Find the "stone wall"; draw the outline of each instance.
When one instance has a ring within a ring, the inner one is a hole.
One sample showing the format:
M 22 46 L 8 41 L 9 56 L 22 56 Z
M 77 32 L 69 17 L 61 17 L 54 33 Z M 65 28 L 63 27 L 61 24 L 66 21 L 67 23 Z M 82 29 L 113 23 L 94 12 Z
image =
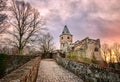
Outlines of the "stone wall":
M 101 46 L 100 45 L 100 41 L 98 38 L 97 40 L 91 39 L 88 37 L 80 41 L 79 40 L 74 43 L 73 44 L 72 49 L 69 49 L 75 52 L 79 52 L 78 53 L 77 55 L 81 55 L 83 57 L 91 59 L 95 59 L 99 61 L 103 61 L 101 54 L 100 48 Z
M 57 58 L 56 60 L 58 64 L 62 65 L 63 67 L 69 70 L 81 78 L 86 82 L 120 82 L 120 70 L 119 72 L 114 70 L 112 70 L 105 68 L 100 67 L 96 65 L 90 64 L 92 65 L 78 62 L 76 62 L 69 60 L 61 58 Z
M 20 67 L 14 71 L 4 77 L 0 80 L 0 82 L 35 82 L 37 75 L 39 65 L 40 61 L 40 57 L 35 57 L 37 58 L 33 59 Z
M 7 63 L 6 67 L 7 65 L 6 70 L 6 74 L 5 75 L 9 74 L 11 72 L 24 64 L 32 59 L 33 59 L 38 56 L 32 55 L 8 55 L 7 58 Z

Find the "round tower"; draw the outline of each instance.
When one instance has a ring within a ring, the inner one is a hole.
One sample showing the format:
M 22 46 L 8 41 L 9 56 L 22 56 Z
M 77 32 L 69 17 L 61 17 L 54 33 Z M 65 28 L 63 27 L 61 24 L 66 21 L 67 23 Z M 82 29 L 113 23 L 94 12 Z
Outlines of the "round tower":
M 60 36 L 60 49 L 66 52 L 71 44 L 72 44 L 73 38 L 73 37 L 66 25 L 65 24 L 62 34 Z

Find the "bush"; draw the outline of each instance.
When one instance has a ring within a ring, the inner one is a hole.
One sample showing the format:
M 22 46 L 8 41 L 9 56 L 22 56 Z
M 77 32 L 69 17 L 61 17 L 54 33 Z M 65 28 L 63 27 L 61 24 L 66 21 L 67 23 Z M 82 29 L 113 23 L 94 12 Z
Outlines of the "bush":
M 93 64 L 99 64 L 99 61 L 93 59 L 91 60 Z
M 0 53 L 0 78 L 4 76 L 5 74 L 5 72 L 7 64 L 7 55 L 3 53 Z
M 81 57 L 80 56 L 79 61 L 86 63 L 89 63 L 87 64 L 91 63 L 91 59 L 85 57 Z
M 91 63 L 91 60 L 88 58 L 80 56 L 79 55 L 77 51 L 75 51 L 71 52 L 73 51 L 67 53 L 67 58 L 73 60 L 82 62 L 90 64 L 88 63 Z
M 68 52 L 67 54 L 67 58 L 73 60 L 78 60 L 79 57 L 78 56 L 76 53 L 77 52 Z

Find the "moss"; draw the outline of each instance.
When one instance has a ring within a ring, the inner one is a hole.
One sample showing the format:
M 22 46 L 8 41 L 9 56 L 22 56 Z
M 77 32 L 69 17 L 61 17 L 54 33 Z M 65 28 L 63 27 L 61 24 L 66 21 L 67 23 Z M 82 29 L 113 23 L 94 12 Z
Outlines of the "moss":
M 88 58 L 84 57 L 81 55 L 79 54 L 81 53 L 77 53 L 80 51 L 70 51 L 68 52 L 67 53 L 67 58 L 71 60 L 83 62 L 88 64 L 92 63 L 95 64 L 99 64 L 100 62 L 101 61 L 97 61 L 94 55 L 92 60 Z
M 71 60 L 78 61 L 86 63 L 89 63 L 87 64 L 91 63 L 91 59 L 83 57 L 77 52 L 79 51 L 71 51 L 67 53 L 67 58 Z

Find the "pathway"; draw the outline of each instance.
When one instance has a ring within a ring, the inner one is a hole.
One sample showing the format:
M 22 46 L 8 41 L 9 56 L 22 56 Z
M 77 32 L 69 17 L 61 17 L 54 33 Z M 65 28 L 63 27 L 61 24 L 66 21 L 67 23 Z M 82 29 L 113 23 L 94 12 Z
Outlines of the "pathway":
M 43 60 L 42 60 L 40 64 L 38 74 L 37 81 L 35 82 L 84 82 L 82 80 L 72 73 L 60 66 L 53 60 L 47 59 Z

